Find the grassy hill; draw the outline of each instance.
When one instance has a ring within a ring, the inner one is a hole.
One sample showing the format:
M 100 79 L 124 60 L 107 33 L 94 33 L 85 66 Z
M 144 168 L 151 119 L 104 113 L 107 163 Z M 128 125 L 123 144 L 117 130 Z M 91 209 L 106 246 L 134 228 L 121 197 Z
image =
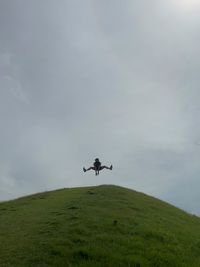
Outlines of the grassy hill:
M 148 266 L 157 267 L 161 266 L 172 267 L 180 266 L 187 267 L 200 267 L 200 219 L 159 200 L 131 190 L 115 186 L 97 186 L 99 187 L 65 189 L 33 195 L 0 204 L 0 267 L 72 267 L 137 267 Z

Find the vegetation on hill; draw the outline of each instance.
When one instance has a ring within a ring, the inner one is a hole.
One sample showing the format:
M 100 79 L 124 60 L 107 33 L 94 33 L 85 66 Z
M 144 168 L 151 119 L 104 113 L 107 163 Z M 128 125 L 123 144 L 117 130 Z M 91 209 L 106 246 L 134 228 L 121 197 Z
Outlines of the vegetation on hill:
M 0 267 L 141 267 L 145 266 L 154 267 L 200 267 L 200 219 L 157 199 L 148 196 L 131 190 L 115 186 L 97 186 L 99 187 L 65 189 L 37 194 L 0 204 Z

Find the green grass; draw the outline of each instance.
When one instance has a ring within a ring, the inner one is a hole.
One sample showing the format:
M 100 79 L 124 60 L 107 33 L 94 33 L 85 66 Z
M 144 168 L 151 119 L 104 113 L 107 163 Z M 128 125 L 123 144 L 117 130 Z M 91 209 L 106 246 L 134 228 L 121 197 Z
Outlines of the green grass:
M 33 195 L 0 204 L 0 267 L 112 267 L 137 267 L 148 266 L 157 267 L 161 266 L 172 267 L 200 267 L 200 218 L 190 215 L 164 202 L 135 191 L 115 186 L 97 186 L 99 187 L 65 189 Z

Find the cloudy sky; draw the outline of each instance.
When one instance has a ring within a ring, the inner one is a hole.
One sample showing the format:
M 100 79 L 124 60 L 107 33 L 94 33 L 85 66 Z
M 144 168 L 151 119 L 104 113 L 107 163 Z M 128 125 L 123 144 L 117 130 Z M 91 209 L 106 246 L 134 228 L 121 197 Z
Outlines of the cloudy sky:
M 0 200 L 5 200 L 40 191 L 51 190 L 64 187 L 70 187 L 105 184 L 115 184 L 131 188 L 158 197 L 190 212 L 200 215 L 200 42 L 200 4 L 198 0 L 124 0 L 88 0 L 82 1 L 56 0 L 0 0 L 0 169 Z M 113 171 L 104 170 L 97 178 L 92 172 L 82 173 L 82 166 L 89 167 L 97 156 L 105 165 L 113 164 Z

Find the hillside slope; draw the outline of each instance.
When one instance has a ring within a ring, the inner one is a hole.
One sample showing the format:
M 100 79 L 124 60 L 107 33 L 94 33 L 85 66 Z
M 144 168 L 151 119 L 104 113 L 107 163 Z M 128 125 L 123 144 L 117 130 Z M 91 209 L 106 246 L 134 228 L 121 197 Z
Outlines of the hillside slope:
M 157 267 L 161 266 L 174 267 L 178 266 L 189 267 L 200 267 L 200 219 L 159 200 L 131 190 L 115 186 L 97 186 L 99 187 L 65 189 L 33 195 L 0 204 L 0 267 L 7 267 L 65 267 L 77 266 L 82 267 L 119 267 L 137 267 L 148 266 Z

